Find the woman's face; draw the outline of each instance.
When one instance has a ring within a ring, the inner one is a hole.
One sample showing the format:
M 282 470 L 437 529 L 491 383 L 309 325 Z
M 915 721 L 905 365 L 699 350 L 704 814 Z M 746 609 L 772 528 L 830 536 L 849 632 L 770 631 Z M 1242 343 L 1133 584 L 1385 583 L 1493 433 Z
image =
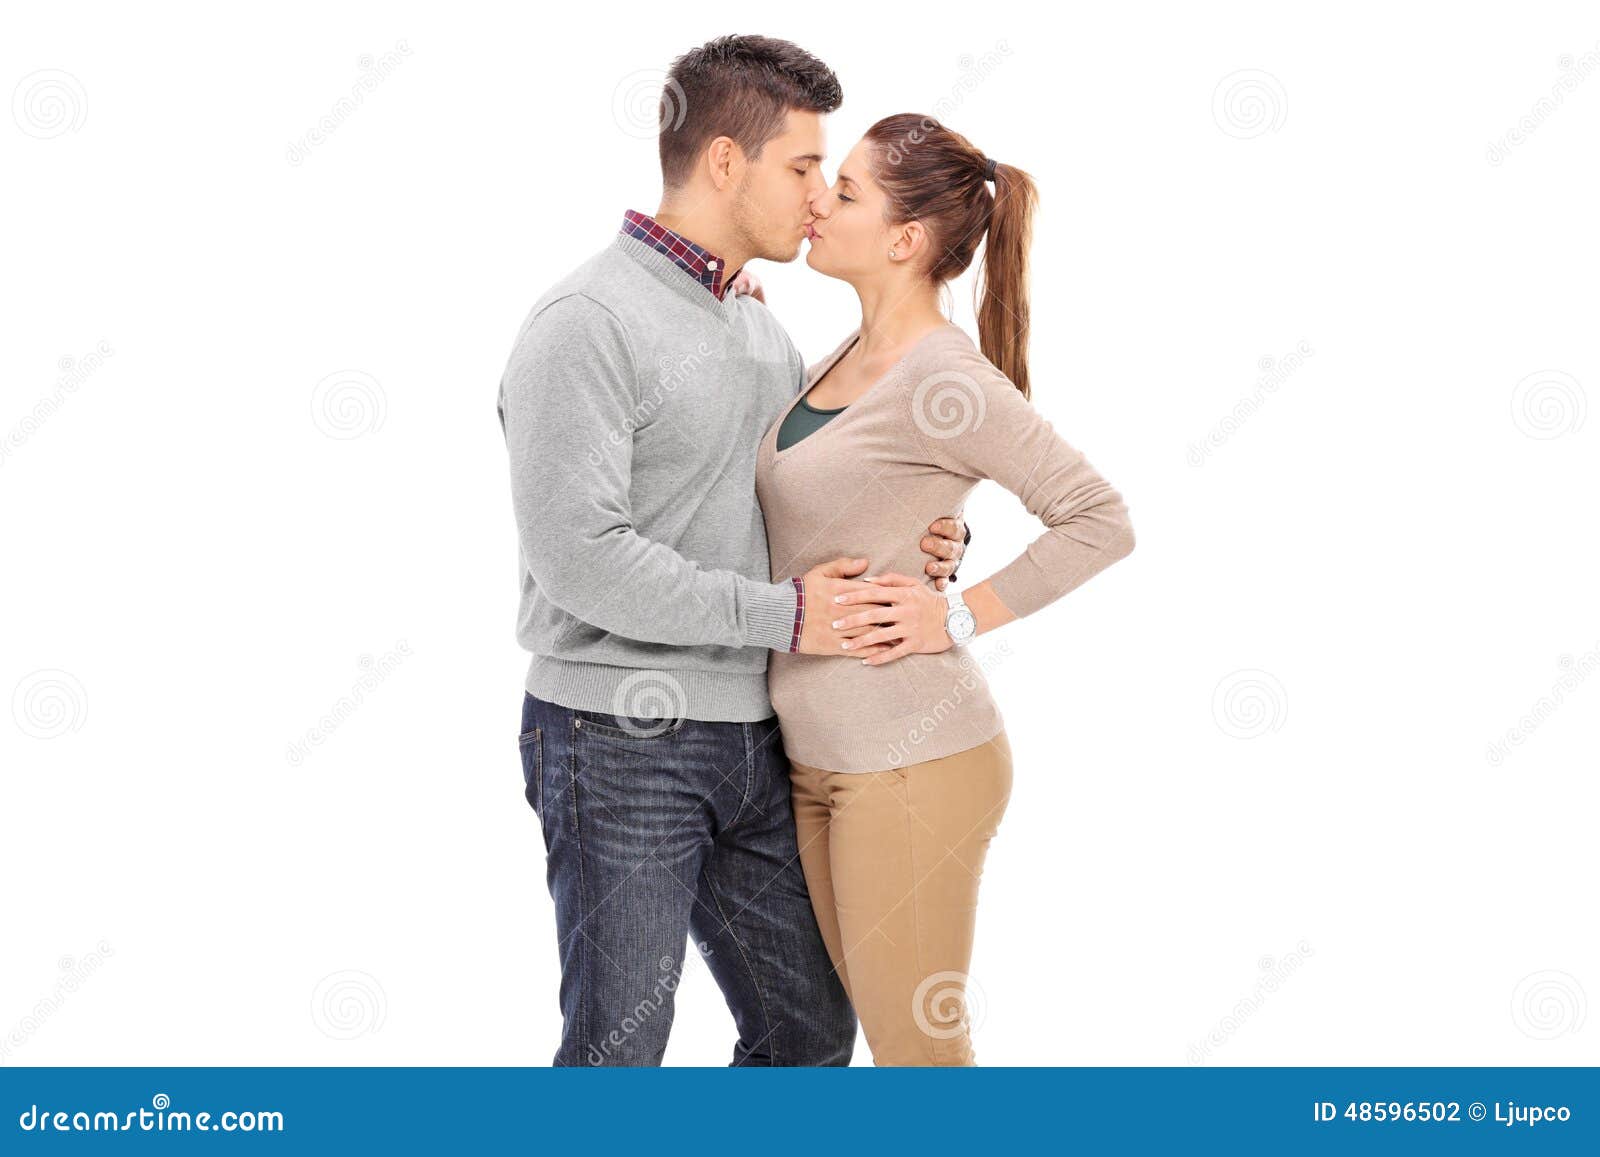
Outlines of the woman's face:
M 812 195 L 810 206 L 814 218 L 808 230 L 807 264 L 821 273 L 853 282 L 881 275 L 893 265 L 887 253 L 899 231 L 886 223 L 887 196 L 872 178 L 867 165 L 868 146 L 865 140 L 858 142 L 842 162 L 832 185 Z

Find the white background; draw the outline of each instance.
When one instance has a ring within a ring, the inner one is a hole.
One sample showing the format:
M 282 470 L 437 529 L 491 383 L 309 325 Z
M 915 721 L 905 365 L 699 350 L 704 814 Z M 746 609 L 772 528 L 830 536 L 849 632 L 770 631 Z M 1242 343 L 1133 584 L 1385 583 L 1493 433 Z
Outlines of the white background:
M 974 964 L 980 1064 L 1597 1064 L 1596 812 L 1600 733 L 1600 414 L 1600 289 L 1600 23 L 1591 4 L 1518 4 L 1426 17 L 1371 3 L 1294 16 L 1273 5 L 1038 8 L 988 3 L 771 8 L 695 3 L 666 20 L 654 8 L 285 4 L 251 17 L 206 6 L 53 5 L 10 9 L 0 41 L 4 202 L 0 617 L 0 1064 L 548 1064 L 558 1034 L 556 934 L 515 747 L 524 659 L 513 638 L 518 557 L 494 393 L 519 323 L 547 283 L 609 241 L 624 208 L 655 209 L 656 154 L 629 99 L 679 51 L 726 31 L 793 38 L 837 69 L 847 100 L 829 126 L 833 162 L 882 114 L 935 109 L 992 155 L 1034 172 L 1044 195 L 1035 255 L 1035 402 L 1128 499 L 1139 543 L 1132 556 L 1035 617 L 984 640 L 1017 759 L 1015 796 L 988 861 Z M 774 306 L 810 360 L 855 325 L 854 296 L 799 264 L 761 267 Z M 668 1063 L 724 1065 L 735 1034 L 715 986 L 698 960 L 684 982 Z M 1040 530 L 1010 494 L 987 484 L 972 499 L 967 583 L 996 570 Z M 408 651 L 304 759 L 287 755 L 385 653 Z M 387 52 L 400 63 L 294 164 L 290 152 Z M 1311 354 L 1262 389 L 1302 341 Z

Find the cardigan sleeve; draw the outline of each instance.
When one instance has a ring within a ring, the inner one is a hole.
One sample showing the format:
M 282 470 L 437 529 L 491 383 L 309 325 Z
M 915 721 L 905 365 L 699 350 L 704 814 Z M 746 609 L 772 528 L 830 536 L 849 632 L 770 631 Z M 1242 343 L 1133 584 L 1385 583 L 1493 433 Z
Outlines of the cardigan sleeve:
M 904 388 L 910 419 L 933 465 L 971 478 L 993 480 L 1013 492 L 1044 525 L 1044 531 L 989 580 L 996 596 L 1018 618 L 1029 615 L 1073 590 L 1132 551 L 1135 537 L 1124 498 L 969 341 L 956 347 L 946 342 L 916 366 L 908 366 Z

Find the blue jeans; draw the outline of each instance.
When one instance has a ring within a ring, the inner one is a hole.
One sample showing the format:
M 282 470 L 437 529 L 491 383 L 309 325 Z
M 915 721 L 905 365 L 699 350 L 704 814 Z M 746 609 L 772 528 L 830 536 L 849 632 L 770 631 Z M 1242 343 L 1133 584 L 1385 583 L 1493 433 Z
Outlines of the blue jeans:
M 688 935 L 692 934 L 733 1015 L 739 1037 L 733 1052 L 733 1065 L 847 1065 L 853 1049 L 857 1021 L 820 935 L 798 856 L 788 769 L 776 718 L 750 723 L 633 719 L 557 705 L 525 693 L 519 739 L 526 797 L 540 821 L 546 849 L 547 881 L 555 906 L 561 972 L 560 1001 L 565 1023 L 555 1065 L 660 1065 L 666 1048 Z

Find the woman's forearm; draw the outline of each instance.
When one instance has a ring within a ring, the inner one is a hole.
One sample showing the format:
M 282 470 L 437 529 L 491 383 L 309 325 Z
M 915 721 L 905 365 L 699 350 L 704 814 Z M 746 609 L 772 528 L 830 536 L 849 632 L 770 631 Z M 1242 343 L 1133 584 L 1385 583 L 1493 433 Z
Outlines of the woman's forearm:
M 1010 611 L 994 592 L 990 581 L 986 580 L 966 590 L 963 596 L 964 602 L 976 620 L 976 634 L 981 635 L 1015 620 L 1017 616 Z

